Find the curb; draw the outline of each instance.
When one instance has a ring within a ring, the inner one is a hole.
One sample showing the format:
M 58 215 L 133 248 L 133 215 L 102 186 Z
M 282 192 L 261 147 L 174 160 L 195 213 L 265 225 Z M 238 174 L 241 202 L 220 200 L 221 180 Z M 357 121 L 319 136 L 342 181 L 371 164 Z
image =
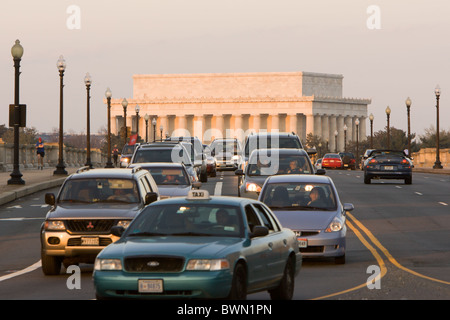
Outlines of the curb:
M 29 186 L 20 188 L 14 191 L 4 192 L 0 198 L 0 205 L 2 205 L 28 195 L 47 189 L 59 186 L 64 182 L 67 177 L 56 179 L 49 181 L 41 183 L 34 184 Z

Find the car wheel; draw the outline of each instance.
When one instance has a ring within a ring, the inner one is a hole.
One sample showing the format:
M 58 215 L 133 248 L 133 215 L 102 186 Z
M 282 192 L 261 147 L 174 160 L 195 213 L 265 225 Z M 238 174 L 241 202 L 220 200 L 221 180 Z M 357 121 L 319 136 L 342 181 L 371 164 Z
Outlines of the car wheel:
M 241 263 L 239 263 L 235 268 L 232 281 L 232 285 L 228 299 L 233 300 L 246 300 L 247 296 L 247 274 L 245 266 Z
M 412 184 L 412 177 L 407 177 L 409 178 L 405 178 L 405 184 Z
M 60 257 L 46 255 L 41 249 L 41 258 L 42 270 L 45 275 L 59 275 L 61 270 L 62 260 Z
M 291 300 L 293 296 L 294 291 L 295 279 L 295 267 L 292 259 L 289 259 L 285 267 L 284 273 L 280 283 L 278 287 L 269 291 L 270 296 L 272 300 Z
M 344 255 L 337 257 L 335 257 L 335 264 L 345 264 L 345 253 Z
M 371 178 L 370 178 L 366 176 L 364 176 L 364 183 L 366 184 L 370 184 L 371 182 Z

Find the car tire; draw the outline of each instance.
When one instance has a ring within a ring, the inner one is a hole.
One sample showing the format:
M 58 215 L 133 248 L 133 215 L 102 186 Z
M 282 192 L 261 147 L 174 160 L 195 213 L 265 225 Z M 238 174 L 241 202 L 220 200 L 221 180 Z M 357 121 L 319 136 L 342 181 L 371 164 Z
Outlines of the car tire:
M 345 264 L 346 258 L 345 253 L 344 255 L 336 257 L 335 258 L 335 264 Z
M 405 184 L 412 184 L 412 177 L 407 177 L 409 178 L 405 178 Z
M 286 264 L 284 271 L 283 276 L 280 283 L 278 287 L 269 291 L 270 296 L 272 300 L 292 300 L 294 292 L 295 280 L 295 266 L 291 257 Z
M 364 183 L 366 184 L 370 184 L 371 182 L 371 178 L 370 178 L 366 176 L 364 176 Z
M 41 261 L 42 267 L 41 265 L 42 270 L 45 275 L 59 275 L 61 270 L 62 261 L 61 257 L 46 255 L 41 249 Z
M 233 300 L 246 300 L 247 296 L 247 272 L 245 267 L 243 263 L 238 263 L 235 268 L 233 275 L 232 281 L 232 285 L 228 299 Z

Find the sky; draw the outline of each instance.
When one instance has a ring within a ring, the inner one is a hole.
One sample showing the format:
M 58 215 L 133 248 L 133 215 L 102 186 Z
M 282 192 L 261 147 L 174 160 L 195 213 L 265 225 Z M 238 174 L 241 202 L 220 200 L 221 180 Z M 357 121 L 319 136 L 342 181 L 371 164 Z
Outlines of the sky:
M 67 66 L 64 76 L 64 132 L 83 134 L 86 130 L 86 91 L 84 77 L 88 71 L 92 77 L 91 98 L 91 134 L 107 126 L 107 110 L 104 100 L 106 88 L 110 87 L 114 98 L 132 98 L 133 90 L 132 75 L 137 74 L 241 73 L 254 72 L 294 72 L 298 71 L 343 74 L 343 96 L 350 98 L 368 98 L 372 100 L 367 112 L 374 114 L 374 131 L 382 130 L 386 125 L 386 106 L 391 108 L 391 126 L 407 131 L 406 98 L 411 97 L 411 130 L 418 135 L 424 134 L 426 129 L 436 126 L 436 99 L 434 91 L 437 84 L 441 88 L 440 111 L 440 129 L 450 130 L 450 42 L 448 36 L 450 29 L 450 2 L 443 0 L 339 0 L 133 0 L 124 1 L 114 0 L 44 0 L 38 1 L 2 0 L 0 5 L 0 124 L 8 124 L 8 106 L 14 102 L 14 71 L 11 48 L 18 38 L 25 50 L 21 63 L 20 90 L 20 103 L 27 105 L 27 126 L 36 128 L 40 132 L 49 132 L 59 129 L 59 75 L 56 64 L 60 55 L 64 56 Z

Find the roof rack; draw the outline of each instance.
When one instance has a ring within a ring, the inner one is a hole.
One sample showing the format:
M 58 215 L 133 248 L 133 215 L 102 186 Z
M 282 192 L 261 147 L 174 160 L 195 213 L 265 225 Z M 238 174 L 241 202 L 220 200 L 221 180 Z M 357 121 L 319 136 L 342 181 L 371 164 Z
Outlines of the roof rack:
M 138 166 L 130 168 L 132 169 L 132 172 L 133 174 L 139 171 L 143 170 L 142 166 Z

